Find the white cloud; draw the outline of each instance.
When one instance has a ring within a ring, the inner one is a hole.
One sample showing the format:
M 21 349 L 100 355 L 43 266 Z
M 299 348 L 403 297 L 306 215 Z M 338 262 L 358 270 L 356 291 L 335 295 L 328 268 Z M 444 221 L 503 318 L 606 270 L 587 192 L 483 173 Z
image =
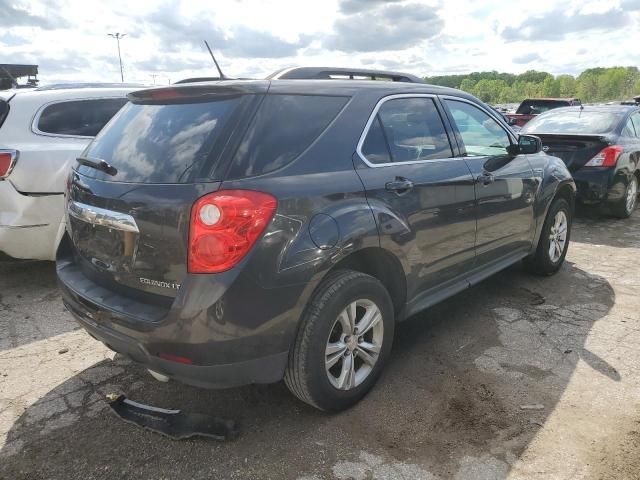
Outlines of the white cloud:
M 124 0 L 0 0 L 0 18 L 3 28 L 0 38 L 0 63 L 39 63 L 41 81 L 119 81 L 119 70 L 115 40 L 106 35 L 116 31 L 128 34 L 121 42 L 126 81 L 151 83 L 153 74 L 160 84 L 188 77 L 216 75 L 215 70 L 202 42 L 205 38 L 211 43 L 226 74 L 231 76 L 262 77 L 280 68 L 295 65 L 363 66 L 407 71 L 418 75 L 429 75 L 489 70 L 520 72 L 529 69 L 545 70 L 554 73 L 576 73 L 588 67 L 639 64 L 640 57 L 632 48 L 640 42 L 640 4 L 638 0 L 542 0 L 527 3 L 487 0 L 480 3 L 466 0 L 205 0 L 132 1 Z

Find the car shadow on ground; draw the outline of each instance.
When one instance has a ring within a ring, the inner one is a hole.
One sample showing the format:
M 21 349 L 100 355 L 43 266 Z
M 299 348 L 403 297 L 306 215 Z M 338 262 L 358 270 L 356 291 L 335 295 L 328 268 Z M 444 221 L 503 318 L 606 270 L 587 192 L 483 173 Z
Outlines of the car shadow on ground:
M 548 418 L 566 388 L 579 359 L 614 381 L 620 379 L 618 372 L 603 359 L 589 351 L 584 345 L 593 324 L 608 313 L 616 301 L 612 286 L 603 278 L 589 273 L 568 262 L 556 276 L 547 278 L 532 277 L 517 265 L 403 323 L 397 330 L 392 357 L 376 388 L 358 406 L 339 414 L 320 413 L 293 398 L 282 383 L 211 392 L 174 383 L 156 383 L 142 368 L 121 357 L 103 361 L 75 375 L 29 406 L 13 425 L 0 456 L 0 478 L 13 480 L 30 478 L 369 478 L 395 472 L 406 475 L 390 478 L 448 478 L 456 474 L 463 478 L 504 478 Z M 222 443 L 204 439 L 173 441 L 123 422 L 110 412 L 103 397 L 110 392 L 127 394 L 130 398 L 153 405 L 232 418 L 240 422 L 241 434 L 237 441 Z
M 594 208 L 579 207 L 576 212 L 577 221 L 573 224 L 572 233 L 573 238 L 579 238 L 578 242 L 583 243 L 620 248 L 640 248 L 640 211 L 636 210 L 630 219 L 620 219 L 600 212 Z
M 44 262 L 4 259 L 0 261 L 0 332 L 7 332 L 0 337 L 0 352 L 42 340 L 78 329 L 78 325 L 67 315 L 60 315 L 66 310 L 59 300 L 59 294 L 55 279 L 55 264 L 51 262 Z

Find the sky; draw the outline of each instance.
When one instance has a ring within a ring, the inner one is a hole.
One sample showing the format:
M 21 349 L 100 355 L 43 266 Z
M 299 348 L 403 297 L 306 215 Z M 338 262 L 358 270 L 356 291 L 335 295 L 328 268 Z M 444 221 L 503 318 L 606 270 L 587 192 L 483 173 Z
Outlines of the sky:
M 425 76 L 492 70 L 517 73 L 532 69 L 576 75 L 588 67 L 640 66 L 640 0 L 482 0 L 206 0 L 148 1 L 144 0 L 0 0 L 0 63 L 21 63 L 38 64 L 41 84 L 74 81 L 120 81 L 116 40 L 107 33 L 122 33 L 121 47 L 125 81 L 164 84 L 188 77 L 217 75 L 203 42 L 208 39 L 226 76 L 261 78 L 278 69 L 293 66 L 331 66 L 377 68 L 403 71 Z

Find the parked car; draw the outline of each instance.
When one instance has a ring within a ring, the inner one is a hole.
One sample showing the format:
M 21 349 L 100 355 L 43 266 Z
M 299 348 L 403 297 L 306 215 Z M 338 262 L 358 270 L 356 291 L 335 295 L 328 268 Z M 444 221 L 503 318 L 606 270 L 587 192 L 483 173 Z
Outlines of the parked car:
M 408 82 L 344 80 L 272 80 L 187 84 L 129 94 L 130 102 L 87 148 L 72 171 L 67 198 L 67 231 L 58 252 L 57 273 L 66 307 L 92 336 L 147 367 L 156 378 L 215 388 L 283 380 L 299 399 L 323 410 L 341 410 L 355 403 L 372 388 L 387 360 L 397 323 L 523 259 L 532 271 L 549 276 L 561 267 L 569 244 L 575 186 L 563 162 L 541 152 L 540 140 L 529 136 L 516 137 L 503 120 L 473 96 L 457 90 Z
M 142 86 L 124 88 L 120 85 L 83 84 L 79 85 L 62 85 L 0 92 L 0 252 L 11 257 L 44 260 L 55 260 L 55 252 L 64 231 L 64 211 L 63 193 L 70 165 L 98 132 L 127 101 L 126 94 Z
M 550 110 L 563 107 L 581 105 L 580 99 L 574 98 L 533 98 L 533 99 L 524 99 L 514 114 L 507 114 L 505 115 L 509 124 L 513 126 L 522 127 L 533 118 L 538 115 Z
M 526 134 L 533 134 L 541 138 L 546 152 L 563 160 L 574 177 L 577 187 L 577 199 L 584 204 L 598 204 L 605 211 L 622 218 L 630 217 L 637 204 L 638 188 L 640 177 L 640 109 L 636 106 L 612 105 L 573 107 L 557 109 L 546 113 L 529 122 L 521 131 Z

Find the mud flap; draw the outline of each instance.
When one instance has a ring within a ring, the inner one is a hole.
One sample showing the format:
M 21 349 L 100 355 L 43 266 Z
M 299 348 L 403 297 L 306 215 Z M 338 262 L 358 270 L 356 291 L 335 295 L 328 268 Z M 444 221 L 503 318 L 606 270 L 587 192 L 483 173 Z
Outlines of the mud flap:
M 112 394 L 107 396 L 109 406 L 116 415 L 126 422 L 134 424 L 176 440 L 181 440 L 196 436 L 208 437 L 221 441 L 232 440 L 238 437 L 239 433 L 236 422 L 207 415 L 195 413 L 194 414 L 184 413 L 179 410 L 169 410 L 143 404 L 127 399 L 125 395 L 118 395 Z

